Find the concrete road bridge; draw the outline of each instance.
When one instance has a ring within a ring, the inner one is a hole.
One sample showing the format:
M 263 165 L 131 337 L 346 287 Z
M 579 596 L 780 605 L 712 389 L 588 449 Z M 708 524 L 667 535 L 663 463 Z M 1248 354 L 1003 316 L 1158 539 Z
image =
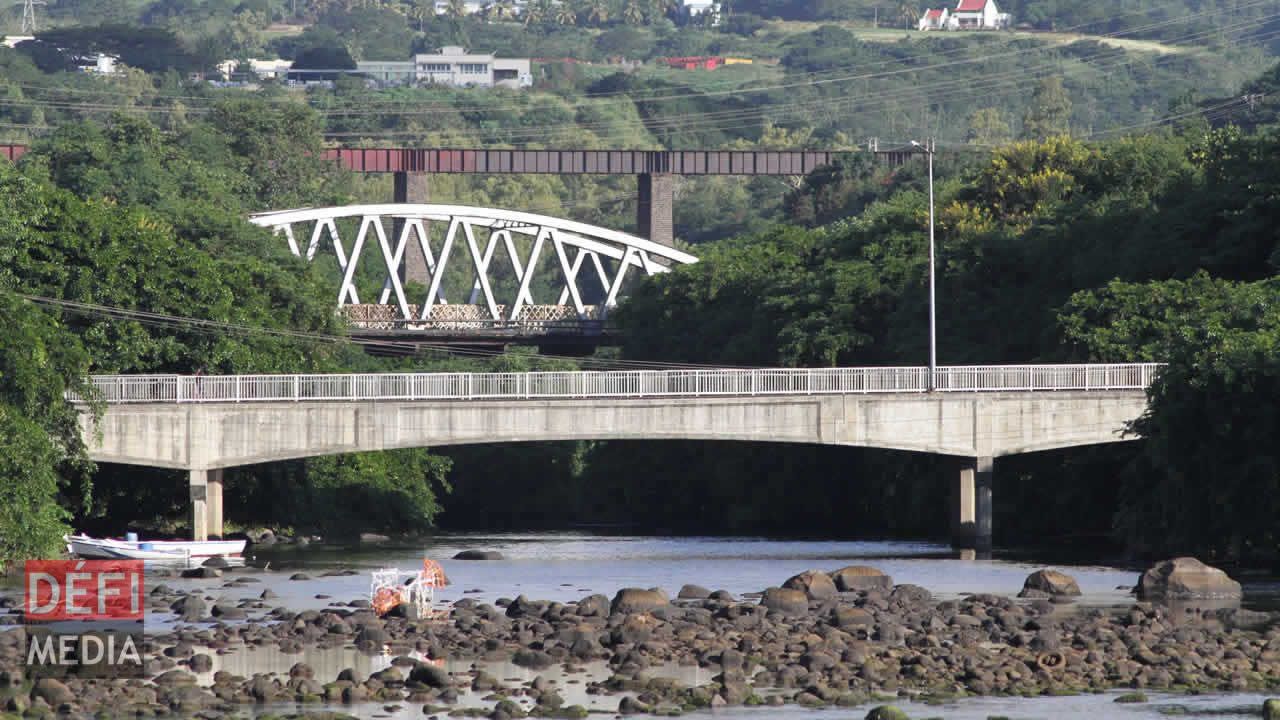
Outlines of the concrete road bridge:
M 106 410 L 96 421 L 86 406 L 81 423 L 94 461 L 188 470 L 193 534 L 198 539 L 222 534 L 222 478 L 224 469 L 250 464 L 343 453 L 419 447 L 537 441 L 694 439 L 824 444 L 936 453 L 962 459 L 952 483 L 952 532 L 956 545 L 981 547 L 990 544 L 992 479 L 994 459 L 1015 454 L 1130 440 L 1126 425 L 1145 412 L 1146 391 L 1159 367 L 1152 364 L 940 367 L 931 391 L 927 367 L 787 369 L 692 369 L 653 371 L 212 376 L 93 376 L 92 388 Z

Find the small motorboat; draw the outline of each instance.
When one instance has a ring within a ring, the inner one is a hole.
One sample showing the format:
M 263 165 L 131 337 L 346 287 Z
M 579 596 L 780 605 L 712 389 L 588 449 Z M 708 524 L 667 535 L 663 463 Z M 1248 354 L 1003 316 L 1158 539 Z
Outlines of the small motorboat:
M 246 540 L 196 541 L 142 541 L 132 537 L 126 540 L 93 538 L 83 535 L 70 535 L 65 538 L 68 552 L 76 557 L 90 559 L 125 559 L 180 562 L 215 557 L 237 558 L 244 552 Z

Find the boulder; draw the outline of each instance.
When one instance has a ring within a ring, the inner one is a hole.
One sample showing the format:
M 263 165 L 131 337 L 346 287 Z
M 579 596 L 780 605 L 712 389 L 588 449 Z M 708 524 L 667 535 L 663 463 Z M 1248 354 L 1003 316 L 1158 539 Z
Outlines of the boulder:
M 455 554 L 452 559 L 459 560 L 503 560 L 504 556 L 499 551 L 485 550 L 464 550 Z
M 889 591 L 893 586 L 892 578 L 876 568 L 864 566 L 848 566 L 831 573 L 831 577 L 837 589 L 842 592 L 875 590 L 884 591 Z
M 681 588 L 677 596 L 678 599 L 700 600 L 709 598 L 711 594 L 710 590 L 701 586 L 690 584 L 684 584 Z
M 808 597 L 803 591 L 794 589 L 771 587 L 764 591 L 761 604 L 770 610 L 785 615 L 801 615 L 808 612 Z
M 655 589 L 624 588 L 618 591 L 613 600 L 610 607 L 610 614 L 627 614 L 651 612 L 668 606 L 670 601 L 666 593 Z
M 791 577 L 783 583 L 783 588 L 803 591 L 810 599 L 824 599 L 833 597 L 837 591 L 834 581 L 827 574 L 816 570 L 809 570 Z
M 442 668 L 429 663 L 422 663 L 413 668 L 407 680 L 435 688 L 446 688 L 451 686 L 451 681 L 447 672 Z
M 584 617 L 604 617 L 608 615 L 610 611 L 610 601 L 604 594 L 594 594 L 584 598 L 577 603 L 577 615 Z
M 202 567 L 211 568 L 225 569 L 230 567 L 230 563 L 223 556 L 213 556 L 208 558 L 202 563 Z
M 1053 570 L 1044 569 L 1034 572 L 1025 579 L 1023 588 L 1018 597 L 1026 598 L 1031 597 L 1080 596 L 1082 593 L 1076 581 L 1072 576 Z
M 64 703 L 72 702 L 75 698 L 74 693 L 62 682 L 53 678 L 42 678 L 36 681 L 31 693 L 32 698 L 40 698 L 46 701 L 50 706 L 55 708 Z
M 208 609 L 206 601 L 200 595 L 192 593 L 175 602 L 171 607 L 183 622 L 198 623 L 208 615 Z
M 865 716 L 865 720 L 909 720 L 909 716 L 903 711 L 895 706 L 886 705 L 874 708 Z
M 1239 599 L 1242 594 L 1242 586 L 1221 570 L 1207 565 L 1192 557 L 1179 557 L 1158 563 L 1143 574 L 1138 584 L 1138 597 L 1142 600 L 1197 599 Z

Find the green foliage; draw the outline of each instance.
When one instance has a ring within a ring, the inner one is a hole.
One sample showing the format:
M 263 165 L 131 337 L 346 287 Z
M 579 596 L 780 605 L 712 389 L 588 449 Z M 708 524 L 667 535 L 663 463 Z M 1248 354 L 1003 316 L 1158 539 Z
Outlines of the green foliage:
M 50 555 L 59 549 L 69 515 L 58 503 L 61 495 L 70 506 L 81 505 L 88 492 L 90 464 L 87 460 L 75 410 L 63 397 L 68 389 L 84 392 L 84 375 L 89 362 L 78 342 L 46 314 L 11 294 L 0 282 L 0 326 L 6 329 L 0 337 L 0 570 L 15 560 Z M 6 224 L 0 214 L 0 229 Z
M 1069 333 L 1100 357 L 1127 350 L 1169 362 L 1150 393 L 1150 410 L 1133 426 L 1146 440 L 1141 465 L 1126 475 L 1117 527 L 1133 547 L 1209 553 L 1219 557 L 1274 556 L 1280 549 L 1275 517 L 1280 510 L 1280 456 L 1273 442 L 1280 430 L 1280 357 L 1280 278 L 1244 283 L 1219 280 L 1200 273 L 1187 281 L 1169 280 L 1141 284 L 1113 283 L 1100 293 L 1080 293 L 1069 307 L 1066 320 Z
M 0 403 L 0 479 L 0 570 L 6 569 L 11 562 L 27 558 L 50 557 L 60 549 L 62 535 L 69 529 L 66 523 L 68 515 L 57 503 L 59 478 L 56 469 L 62 454 L 48 433 L 36 423 L 24 417 L 11 406 Z

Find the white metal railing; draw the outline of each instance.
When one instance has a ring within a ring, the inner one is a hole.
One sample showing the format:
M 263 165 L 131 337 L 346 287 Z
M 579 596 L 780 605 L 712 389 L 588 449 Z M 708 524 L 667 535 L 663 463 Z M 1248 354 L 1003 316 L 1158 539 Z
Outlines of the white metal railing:
M 602 397 L 803 395 L 826 394 L 916 393 L 928 392 L 928 369 L 923 367 L 882 367 L 878 368 L 743 369 L 546 372 L 520 373 L 413 373 L 214 376 L 141 375 L 93 376 L 90 383 L 105 403 L 166 403 L 311 401 L 523 399 Z M 1150 386 L 1160 364 L 1125 364 L 939 367 L 936 374 L 936 392 L 955 392 L 1141 390 Z M 80 401 L 81 397 L 69 392 L 69 400 Z

